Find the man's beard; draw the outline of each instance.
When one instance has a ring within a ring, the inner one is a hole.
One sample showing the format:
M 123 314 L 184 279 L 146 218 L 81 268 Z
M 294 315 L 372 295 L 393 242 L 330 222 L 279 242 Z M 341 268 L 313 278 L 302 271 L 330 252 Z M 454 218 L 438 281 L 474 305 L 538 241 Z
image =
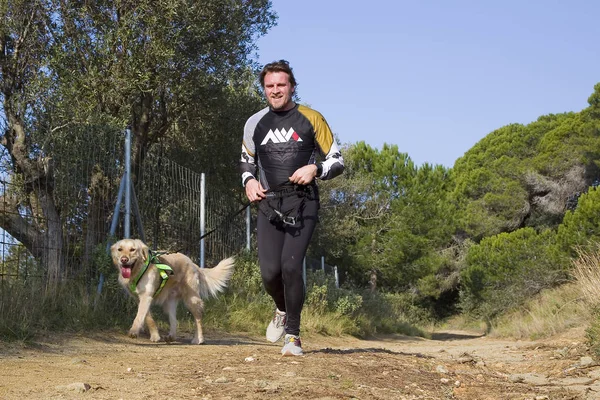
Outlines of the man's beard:
M 284 97 L 273 99 L 269 99 L 269 104 L 272 110 L 277 111 L 281 111 L 283 110 L 290 105 L 291 101 L 291 98 L 287 97 L 287 99 L 284 95 Z M 277 107 L 275 103 L 275 101 L 278 105 Z

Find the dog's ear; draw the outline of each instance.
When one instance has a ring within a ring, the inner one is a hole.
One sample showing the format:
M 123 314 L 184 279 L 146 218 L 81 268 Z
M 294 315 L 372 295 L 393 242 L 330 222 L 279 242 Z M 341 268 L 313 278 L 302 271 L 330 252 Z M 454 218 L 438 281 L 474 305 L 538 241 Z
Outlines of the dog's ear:
M 138 239 L 136 239 L 135 242 L 141 257 L 144 261 L 148 259 L 149 255 L 149 248 L 145 243 Z
M 115 242 L 110 248 L 110 253 L 113 260 L 117 260 L 117 250 L 120 245 L 120 241 Z

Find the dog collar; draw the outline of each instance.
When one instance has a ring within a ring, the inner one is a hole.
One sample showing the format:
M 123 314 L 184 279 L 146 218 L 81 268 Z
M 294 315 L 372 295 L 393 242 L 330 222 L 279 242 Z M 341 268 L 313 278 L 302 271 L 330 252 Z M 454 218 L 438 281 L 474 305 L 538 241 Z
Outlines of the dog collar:
M 138 283 L 147 270 L 150 264 L 154 265 L 159 271 L 161 278 L 161 284 L 152 297 L 154 297 L 158 295 L 166 284 L 170 274 L 171 275 L 174 273 L 172 269 L 169 265 L 159 262 L 159 255 L 162 253 L 154 253 L 150 252 L 150 254 L 137 276 L 130 282 L 129 288 L 132 293 L 135 293 Z

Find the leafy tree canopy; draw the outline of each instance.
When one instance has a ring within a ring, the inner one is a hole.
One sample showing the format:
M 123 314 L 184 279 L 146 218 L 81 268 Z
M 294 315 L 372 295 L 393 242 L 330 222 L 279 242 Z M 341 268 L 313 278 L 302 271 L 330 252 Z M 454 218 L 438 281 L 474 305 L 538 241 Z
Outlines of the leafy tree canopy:
M 576 193 L 583 191 L 599 176 L 598 161 L 600 157 L 600 135 L 598 120 L 593 118 L 593 106 L 579 113 L 552 114 L 542 117 L 528 125 L 512 124 L 501 128 L 489 134 L 457 161 L 453 169 L 456 181 L 453 196 L 460 209 L 460 227 L 476 240 L 503 232 L 510 232 L 525 226 L 544 228 L 556 228 L 563 216 L 568 199 Z M 595 94 L 590 101 L 594 105 Z

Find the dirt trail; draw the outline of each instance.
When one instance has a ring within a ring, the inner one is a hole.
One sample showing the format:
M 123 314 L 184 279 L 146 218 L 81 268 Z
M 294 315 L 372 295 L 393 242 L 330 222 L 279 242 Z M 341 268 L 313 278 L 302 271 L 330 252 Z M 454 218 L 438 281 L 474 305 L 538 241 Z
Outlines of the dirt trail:
M 143 338 L 135 340 L 114 332 L 82 336 L 68 335 L 53 336 L 32 346 L 0 343 L 0 399 L 229 399 L 533 399 L 600 399 L 600 367 L 586 350 L 582 328 L 559 337 L 540 341 L 522 341 L 502 340 L 461 332 L 448 332 L 435 334 L 432 340 L 400 336 L 388 336 L 370 340 L 313 336 L 303 338 L 305 356 L 281 358 L 279 344 L 266 343 L 262 338 L 206 332 L 206 345 L 193 346 L 185 336 L 172 344 L 154 344 Z

